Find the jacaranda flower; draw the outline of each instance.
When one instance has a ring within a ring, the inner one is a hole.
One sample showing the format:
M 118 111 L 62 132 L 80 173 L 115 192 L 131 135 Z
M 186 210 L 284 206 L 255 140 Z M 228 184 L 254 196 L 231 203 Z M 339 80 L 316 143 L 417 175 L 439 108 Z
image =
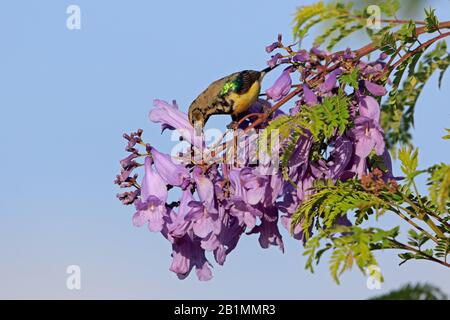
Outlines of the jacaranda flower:
M 164 181 L 159 174 L 154 171 L 152 167 L 152 161 L 150 157 L 145 157 L 145 173 L 141 188 L 141 199 L 137 200 L 135 204 L 137 211 L 133 217 L 133 224 L 136 226 L 141 226 L 146 223 L 148 223 L 148 227 L 150 231 L 158 232 L 162 230 L 165 223 L 163 219 L 167 212 L 165 205 L 168 195 L 166 185 Z
M 268 89 L 266 91 L 267 96 L 275 101 L 277 101 L 281 99 L 288 94 L 291 88 L 292 82 L 291 76 L 290 75 L 291 71 L 291 67 L 287 67 L 282 73 L 272 86 Z

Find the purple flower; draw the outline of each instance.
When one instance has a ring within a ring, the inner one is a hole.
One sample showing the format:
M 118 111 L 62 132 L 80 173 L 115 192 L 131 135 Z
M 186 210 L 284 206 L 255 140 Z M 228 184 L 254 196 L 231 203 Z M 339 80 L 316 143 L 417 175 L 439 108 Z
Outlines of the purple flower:
M 372 95 L 377 96 L 384 96 L 387 92 L 387 90 L 382 86 L 366 80 L 364 83 L 366 88 Z
M 306 173 L 309 163 L 309 159 L 311 148 L 313 143 L 313 139 L 310 134 L 306 133 L 306 134 L 300 137 L 297 143 L 297 145 L 289 160 L 289 177 L 294 181 L 298 181 L 302 179 Z
M 259 233 L 259 242 L 262 248 L 267 248 L 271 245 L 278 246 L 283 253 L 284 251 L 284 246 L 281 235 L 279 231 L 277 222 L 278 220 L 278 213 L 276 208 L 272 207 L 267 209 L 267 213 L 262 217 L 260 225 L 254 227 L 248 234 Z
M 140 193 L 139 190 L 134 190 L 134 191 L 117 194 L 117 198 L 125 205 L 130 205 L 134 203 L 137 199 Z
M 324 58 L 330 55 L 330 52 L 326 50 L 322 50 L 317 46 L 315 46 L 309 51 L 313 54 L 319 57 L 320 58 Z
M 281 58 L 283 57 L 281 53 L 276 53 L 276 54 L 272 56 L 270 60 L 267 61 L 268 66 L 272 68 L 276 66 Z
M 201 238 L 206 238 L 212 232 L 217 230 L 217 228 L 210 212 L 207 211 L 204 205 L 200 202 L 196 201 L 192 201 L 189 205 L 191 208 L 185 219 L 192 222 L 192 227 L 193 233 L 197 236 Z
M 208 212 L 217 212 L 217 209 L 215 208 L 214 193 L 214 186 L 211 180 L 208 179 L 203 173 L 202 168 L 198 166 L 194 168 L 193 173 L 194 180 L 200 200 Z
M 306 62 L 308 61 L 310 57 L 308 52 L 305 50 L 301 50 L 291 59 L 295 62 Z
M 292 235 L 296 240 L 305 240 L 303 228 L 301 221 L 300 223 L 299 223 L 295 226 L 293 230 Z M 281 218 L 281 222 L 284 228 L 290 232 L 291 232 L 292 220 L 292 215 L 288 215 L 286 216 L 282 216 Z
M 195 267 L 197 276 L 200 281 L 208 281 L 213 277 L 207 260 L 205 256 L 205 251 L 200 246 L 200 241 L 194 241 L 190 236 L 186 235 L 182 239 L 178 239 L 172 246 L 173 250 L 172 256 L 173 258 L 170 270 L 176 273 L 179 278 L 183 279 L 187 277 L 192 269 Z
M 128 156 L 120 161 L 120 164 L 124 170 L 131 170 L 135 169 L 138 165 L 136 161 L 135 160 L 138 156 L 137 154 L 133 153 Z
M 272 87 L 266 90 L 266 92 L 267 96 L 275 101 L 279 100 L 288 94 L 291 88 L 292 80 L 290 76 L 291 68 L 292 67 L 287 67 L 289 68 L 286 68 L 275 82 Z
M 316 95 L 309 87 L 306 83 L 303 86 L 303 95 L 305 103 L 309 106 L 313 106 L 318 104 L 318 100 Z
M 219 244 L 217 248 L 215 249 L 214 254 L 215 259 L 218 264 L 223 265 L 225 261 L 226 257 L 236 246 L 239 240 L 245 229 L 245 227 L 239 223 L 238 219 L 234 217 L 227 215 L 222 223 L 221 232 L 217 237 Z
M 312 234 L 322 216 L 309 217 L 313 220 L 309 230 L 304 229 L 304 220 L 292 227 L 294 213 L 316 190 L 315 183 L 326 179 L 332 183 L 363 175 L 371 169 L 366 157 L 373 152 L 383 156 L 387 170 L 383 174 L 383 180 L 392 179 L 392 166 L 389 154 L 384 145 L 383 131 L 380 126 L 380 106 L 375 98 L 386 94 L 385 88 L 371 81 L 360 81 L 359 89 L 348 94 L 349 125 L 344 132 L 336 130 L 324 139 L 320 136 L 314 136 L 305 128 L 293 148 L 284 171 L 279 169 L 280 145 L 287 146 L 288 139 L 276 142 L 271 150 L 261 153 L 257 146 L 257 129 L 264 128 L 283 113 L 280 109 L 270 114 L 267 121 L 243 135 L 239 134 L 236 143 L 240 153 L 232 162 L 204 162 L 200 165 L 195 161 L 177 162 L 175 157 L 160 152 L 142 140 L 142 130 L 124 136 L 127 141 L 126 151 L 132 153 L 120 161 L 121 171 L 114 182 L 122 188 L 135 188 L 131 191 L 117 195 L 124 204 L 134 204 L 136 208 L 132 223 L 137 226 L 147 224 L 150 231 L 159 232 L 172 244 L 172 260 L 170 268 L 181 279 L 187 277 L 194 268 L 199 279 L 204 281 L 212 278 L 210 264 L 206 257 L 207 251 L 219 265 L 223 265 L 228 255 L 237 245 L 243 233 L 258 234 L 258 240 L 262 248 L 277 246 L 283 251 L 285 246 L 279 229 L 279 223 L 293 233 L 294 239 L 306 241 L 305 233 Z M 291 106 L 290 115 L 297 115 L 302 108 L 313 109 L 326 97 L 337 94 L 339 76 L 343 71 L 339 67 L 325 75 L 318 87 L 310 88 L 307 81 L 316 78 L 316 71 L 323 67 L 338 66 L 339 61 L 359 66 L 362 79 L 372 79 L 383 72 L 384 61 L 366 62 L 356 61 L 354 52 L 349 49 L 333 55 L 316 47 L 309 52 L 301 49 L 292 56 L 285 57 L 280 53 L 274 54 L 267 64 L 272 67 L 284 63 L 290 64 L 266 92 L 267 100 L 259 99 L 244 114 L 262 113 L 272 108 L 272 101 L 278 101 L 290 93 L 292 85 L 291 74 L 300 63 L 299 78 L 303 80 L 303 92 Z M 185 113 L 181 112 L 175 102 L 171 103 L 156 99 L 149 115 L 150 120 L 161 124 L 163 129 L 178 130 L 183 139 L 196 148 L 180 151 L 180 157 L 188 157 L 206 146 L 202 136 L 197 136 Z M 144 161 L 144 175 L 140 188 L 134 170 L 140 167 L 141 148 L 149 154 Z M 175 186 L 179 196 L 168 204 L 168 190 Z M 240 129 L 248 128 L 255 120 L 254 116 L 240 123 Z M 278 40 L 265 49 L 270 52 L 282 46 L 280 36 Z M 345 215 L 336 219 L 335 224 L 352 225 Z M 221 158 L 224 151 L 211 157 Z M 283 179 L 286 173 L 290 179 Z
M 239 177 L 241 181 L 246 194 L 245 198 L 246 202 L 251 205 L 255 205 L 262 201 L 265 193 L 266 184 L 268 180 L 268 178 L 264 176 L 257 175 L 249 168 L 245 168 L 240 171 Z
M 266 52 L 269 53 L 270 53 L 276 49 L 280 47 L 280 42 L 276 41 L 278 42 L 275 42 L 265 48 Z
M 337 69 L 333 71 L 325 77 L 325 81 L 321 84 L 319 85 L 319 89 L 322 93 L 326 93 L 332 90 L 336 85 L 337 80 L 337 76 L 341 74 L 342 72 L 342 70 L 341 69 Z
M 150 231 L 157 232 L 161 231 L 163 229 L 164 221 L 164 216 L 166 215 L 167 211 L 165 204 L 168 195 L 165 183 L 161 176 L 152 169 L 152 161 L 150 157 L 146 157 L 145 162 L 145 173 L 142 184 L 141 191 L 141 199 L 137 200 L 135 204 L 137 211 L 133 217 L 133 224 L 136 226 L 141 226 L 146 223 L 148 223 L 148 227 Z
M 359 112 L 360 116 L 366 117 L 372 120 L 377 124 L 379 124 L 380 116 L 380 107 L 377 101 L 377 100 L 370 96 L 361 96 L 359 102 Z
M 242 170 L 234 169 L 229 172 L 229 177 L 231 185 L 233 192 L 230 203 L 230 214 L 238 219 L 240 223 L 245 225 L 250 228 L 253 228 L 256 224 L 256 217 L 262 214 L 257 210 L 249 203 L 248 198 L 253 198 L 252 201 L 258 203 L 263 195 L 264 190 L 262 190 L 259 184 L 255 185 L 257 190 L 252 190 L 255 192 L 249 196 L 248 191 L 245 187 L 245 181 L 242 180 Z M 251 173 L 244 173 L 244 179 L 247 178 L 249 183 L 252 183 L 252 178 L 250 177 Z
M 330 157 L 326 162 L 322 160 L 314 164 L 311 164 L 311 169 L 315 177 L 323 179 L 322 178 L 338 180 L 347 168 L 352 159 L 353 153 L 353 145 L 351 141 L 346 137 L 342 136 L 343 137 L 338 137 L 334 143 L 334 150 L 331 152 Z
M 179 278 L 185 278 L 190 271 L 191 266 L 190 265 L 190 259 L 192 242 L 188 235 L 185 235 L 184 237 L 178 240 L 172 244 L 173 253 L 172 251 L 172 259 L 173 257 L 172 263 L 170 267 L 170 271 L 176 272 Z
M 191 202 L 195 200 L 190 190 L 187 189 L 183 191 L 182 196 L 180 200 L 180 204 L 178 209 L 178 213 L 172 219 L 171 225 L 169 223 L 168 230 L 171 236 L 180 238 L 186 234 L 192 222 L 185 218 L 191 209 L 189 205 Z
M 155 108 L 150 111 L 149 117 L 152 122 L 162 123 L 163 128 L 175 128 L 186 141 L 200 149 L 204 146 L 201 137 L 195 135 L 194 129 L 190 123 L 186 114 L 179 111 L 177 105 L 175 101 L 171 104 L 161 100 L 154 100 L 154 104 Z
M 377 155 L 382 155 L 385 149 L 385 145 L 384 141 L 383 132 L 379 125 L 372 119 L 364 116 L 359 116 L 355 121 L 355 126 L 352 133 L 356 142 L 355 154 L 362 159 L 365 159 L 370 153 L 374 148 Z
M 350 60 L 348 59 L 354 59 L 356 57 L 356 53 L 349 48 L 348 47 L 345 51 L 344 56 L 343 54 L 344 59 Z
M 174 163 L 169 155 L 163 154 L 159 152 L 154 148 L 151 148 L 151 154 L 153 158 L 155 165 L 156 170 L 161 177 L 170 185 L 175 186 L 187 186 L 190 177 L 189 172 L 187 168 L 181 165 Z

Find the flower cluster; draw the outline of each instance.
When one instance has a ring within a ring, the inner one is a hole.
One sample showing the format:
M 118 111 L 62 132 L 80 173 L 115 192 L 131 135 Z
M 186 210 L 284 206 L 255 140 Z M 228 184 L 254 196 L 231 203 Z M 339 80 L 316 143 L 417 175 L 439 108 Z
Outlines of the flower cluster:
M 135 226 L 147 225 L 150 231 L 161 233 L 172 245 L 172 261 L 170 269 L 183 279 L 195 268 L 199 280 L 209 280 L 212 276 L 208 254 L 220 265 L 224 264 L 227 256 L 237 245 L 242 234 L 258 234 L 261 247 L 278 246 L 283 252 L 284 246 L 278 222 L 291 232 L 295 239 L 304 240 L 304 232 L 301 223 L 292 227 L 292 217 L 304 200 L 314 191 L 313 187 L 317 181 L 329 180 L 333 181 L 362 178 L 376 168 L 376 163 L 383 163 L 383 170 L 375 173 L 385 180 L 392 179 L 390 157 L 384 146 L 383 131 L 380 126 L 380 108 L 377 98 L 386 94 L 386 90 L 379 83 L 384 67 L 384 56 L 373 62 L 365 62 L 358 59 L 351 50 L 332 54 L 315 47 L 308 51 L 304 50 L 294 51 L 291 46 L 283 46 L 280 36 L 278 41 L 267 47 L 265 51 L 284 50 L 285 54 L 278 52 L 267 62 L 269 66 L 286 65 L 280 76 L 271 87 L 266 90 L 266 100 L 258 102 L 249 113 L 263 110 L 262 106 L 274 107 L 272 101 L 279 102 L 295 89 L 297 101 L 293 101 L 291 109 L 284 112 L 276 108 L 271 110 L 266 122 L 256 124 L 256 129 L 266 128 L 284 116 L 292 128 L 306 121 L 306 125 L 295 139 L 290 135 L 282 137 L 281 148 L 270 151 L 278 156 L 286 155 L 285 147 L 291 144 L 288 160 L 276 171 L 266 175 L 259 167 L 271 165 L 270 160 L 256 166 L 245 160 L 238 164 L 221 162 L 209 163 L 185 158 L 195 149 L 204 150 L 206 145 L 202 136 L 198 136 L 189 122 L 186 114 L 179 110 L 177 104 L 156 100 L 149 116 L 152 122 L 160 123 L 163 130 L 177 130 L 188 147 L 185 152 L 174 155 L 163 154 L 142 140 L 142 130 L 123 137 L 127 140 L 126 151 L 131 154 L 120 162 L 122 169 L 115 182 L 122 188 L 135 188 L 117 196 L 126 205 L 134 204 L 136 211 L 132 219 Z M 140 182 L 133 170 L 143 166 L 144 174 Z M 349 225 L 351 221 L 340 217 L 335 223 Z M 330 101 L 343 105 L 336 113 L 328 112 L 336 107 Z M 144 158 L 141 163 L 136 162 L 137 158 Z M 246 140 L 246 147 L 253 142 Z M 293 84 L 293 78 L 300 83 Z

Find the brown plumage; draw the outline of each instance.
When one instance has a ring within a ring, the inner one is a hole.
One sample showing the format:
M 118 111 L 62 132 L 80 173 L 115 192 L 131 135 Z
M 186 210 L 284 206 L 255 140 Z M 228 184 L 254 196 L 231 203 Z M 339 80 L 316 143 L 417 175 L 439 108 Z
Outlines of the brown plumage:
M 273 68 L 268 68 L 262 71 L 246 70 L 234 73 L 213 82 L 191 103 L 188 113 L 189 120 L 192 125 L 203 128 L 211 115 L 218 114 L 230 114 L 235 119 L 242 113 L 246 111 L 258 98 L 261 87 L 261 81 L 265 74 Z

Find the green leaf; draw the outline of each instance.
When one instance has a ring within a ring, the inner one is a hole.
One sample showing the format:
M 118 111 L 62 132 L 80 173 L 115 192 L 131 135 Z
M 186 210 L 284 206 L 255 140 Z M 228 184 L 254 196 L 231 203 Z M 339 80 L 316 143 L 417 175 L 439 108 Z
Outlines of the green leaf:
M 431 175 L 428 181 L 429 189 L 431 200 L 438 208 L 439 212 L 444 212 L 447 204 L 450 200 L 450 166 L 443 163 L 434 166 L 431 171 Z
M 381 11 L 387 15 L 389 17 L 393 17 L 397 13 L 400 8 L 400 1 L 398 0 L 385 0 L 379 4 Z
M 443 137 L 444 140 L 450 140 L 450 129 L 444 129 L 446 130 L 448 134 L 444 136 Z
M 439 88 L 441 88 L 444 75 L 446 71 L 450 65 L 450 55 L 449 53 L 446 57 L 440 60 L 440 65 L 439 67 L 441 71 L 439 77 L 438 84 Z
M 397 143 L 406 144 L 410 143 L 411 135 L 410 131 L 414 124 L 414 117 L 415 107 L 422 91 L 428 81 L 437 69 L 445 69 L 447 61 L 442 59 L 447 53 L 447 49 L 445 41 L 438 42 L 434 49 L 424 54 L 423 51 L 417 53 L 414 57 L 407 60 L 400 65 L 396 71 L 393 82 L 393 86 L 389 94 L 389 99 L 382 104 L 381 124 L 385 132 L 385 139 L 388 146 L 392 149 Z M 405 69 L 409 67 L 408 76 L 403 80 Z M 402 81 L 401 89 L 399 88 Z
M 425 9 L 426 19 L 425 17 L 426 27 L 427 31 L 430 33 L 437 31 L 439 28 L 439 21 L 436 15 L 435 14 L 435 9 L 430 8 L 429 10 Z
M 355 67 L 357 68 L 353 68 L 351 72 L 349 73 L 344 74 L 340 76 L 339 81 L 342 83 L 349 85 L 355 89 L 358 89 L 359 85 L 358 81 L 359 71 L 359 67 Z
M 393 33 L 391 32 L 386 32 L 383 36 L 381 40 L 380 46 L 380 50 L 389 55 L 390 55 L 394 54 L 397 50 L 396 39 Z
M 397 33 L 399 40 L 401 40 L 406 43 L 414 43 L 417 39 L 416 29 L 416 25 L 414 21 L 411 20 L 408 24 L 403 24 L 399 31 Z
M 408 176 L 410 176 L 414 174 L 417 170 L 418 164 L 418 149 L 413 149 L 412 146 L 408 146 L 410 147 L 402 147 L 398 152 L 398 157 L 401 162 L 401 169 L 404 174 Z

